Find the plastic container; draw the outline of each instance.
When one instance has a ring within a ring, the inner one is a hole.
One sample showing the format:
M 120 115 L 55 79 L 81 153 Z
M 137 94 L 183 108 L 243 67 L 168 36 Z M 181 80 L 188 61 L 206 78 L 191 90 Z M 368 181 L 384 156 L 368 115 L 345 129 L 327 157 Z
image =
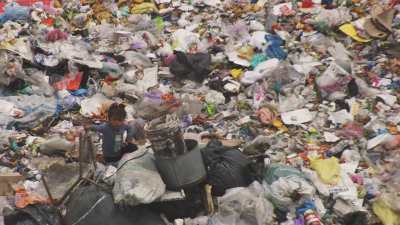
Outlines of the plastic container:
M 198 142 L 190 139 L 185 139 L 186 146 L 188 151 L 184 154 L 176 157 L 166 157 L 159 154 L 155 154 L 155 162 L 159 172 L 162 178 L 168 189 L 173 190 L 181 190 L 179 189 L 190 187 L 199 183 L 203 181 L 206 177 L 206 171 L 205 167 Z

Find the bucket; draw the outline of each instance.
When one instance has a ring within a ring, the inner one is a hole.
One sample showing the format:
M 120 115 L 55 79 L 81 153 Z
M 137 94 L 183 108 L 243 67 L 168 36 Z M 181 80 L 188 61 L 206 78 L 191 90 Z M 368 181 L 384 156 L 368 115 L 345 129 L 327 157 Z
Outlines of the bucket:
M 170 156 L 176 157 L 174 156 L 185 154 L 186 150 L 185 142 L 183 141 L 183 137 L 179 119 L 175 116 L 166 117 L 162 117 L 154 120 L 145 126 L 145 131 L 147 139 L 151 142 L 153 150 L 155 154 L 164 155 L 165 157 Z
M 155 153 L 155 162 L 159 172 L 162 178 L 168 189 L 173 190 L 178 190 L 196 185 L 203 181 L 206 177 L 206 169 L 203 160 L 200 148 L 197 141 L 189 139 L 185 139 L 185 143 L 188 151 L 181 155 L 174 157 L 167 157 L 163 155 Z

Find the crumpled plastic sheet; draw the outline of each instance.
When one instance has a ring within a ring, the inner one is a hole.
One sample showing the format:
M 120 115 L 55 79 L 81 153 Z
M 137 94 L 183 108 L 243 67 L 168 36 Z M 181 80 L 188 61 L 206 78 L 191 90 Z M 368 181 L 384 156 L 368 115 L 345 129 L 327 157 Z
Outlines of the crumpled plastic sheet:
M 380 199 L 375 202 L 372 205 L 373 212 L 375 213 L 382 222 L 385 225 L 399 225 L 400 223 L 400 214 L 393 211 L 383 200 Z
M 318 174 L 321 180 L 325 183 L 334 185 L 338 183 L 340 180 L 340 167 L 339 160 L 334 157 L 330 157 L 332 158 L 324 159 L 312 159 L 311 162 L 311 168 L 315 170 Z
M 8 4 L 4 7 L 5 12 L 4 13 L 0 15 L 0 24 L 2 24 L 8 21 L 26 21 L 29 17 L 30 9 L 27 7 L 20 6 L 18 3 L 13 2 Z
M 294 168 L 283 165 L 276 164 L 272 164 L 265 170 L 264 177 L 264 185 L 266 192 L 266 197 L 271 200 L 275 207 L 277 207 L 282 210 L 288 210 L 292 206 L 296 204 L 300 204 L 307 200 L 311 200 L 315 194 L 315 190 L 313 186 L 306 180 L 302 172 Z M 301 196 L 300 200 L 295 202 L 291 198 L 295 193 Z
M 240 187 L 227 190 L 226 194 L 218 199 L 219 211 L 210 219 L 209 224 L 214 225 L 258 225 L 271 224 L 273 221 L 273 214 L 274 209 L 272 204 L 263 196 L 264 191 L 262 186 L 259 182 L 254 182 L 248 188 Z
M 52 116 L 56 113 L 56 102 L 55 98 L 48 98 L 43 96 L 33 95 L 29 96 L 23 95 L 22 96 L 18 96 L 0 97 L 0 100 L 4 100 L 9 102 L 13 102 L 17 108 L 23 111 L 23 117 L 19 118 L 14 118 L 10 115 L 0 114 L 0 118 L 3 117 L 0 121 L 0 127 L 5 126 L 9 128 L 16 127 L 19 129 L 31 129 L 41 124 L 43 121 Z
M 330 27 L 337 26 L 345 23 L 351 21 L 352 17 L 351 16 L 350 11 L 348 8 L 340 7 L 336 9 L 321 9 L 319 13 L 316 15 L 317 16 L 310 21 L 314 24 L 323 23 Z

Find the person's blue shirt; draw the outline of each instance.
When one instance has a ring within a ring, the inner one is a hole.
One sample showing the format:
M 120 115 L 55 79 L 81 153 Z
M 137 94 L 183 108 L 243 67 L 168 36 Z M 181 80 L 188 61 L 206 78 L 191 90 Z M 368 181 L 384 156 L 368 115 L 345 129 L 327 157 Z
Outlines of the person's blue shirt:
M 109 123 L 103 123 L 105 124 L 95 125 L 91 127 L 91 130 L 94 130 L 100 133 L 102 137 L 102 144 L 103 156 L 106 158 L 110 158 L 121 157 L 121 149 L 125 143 L 133 140 L 135 136 L 135 131 L 133 127 L 127 125 L 123 125 L 118 127 L 114 127 Z

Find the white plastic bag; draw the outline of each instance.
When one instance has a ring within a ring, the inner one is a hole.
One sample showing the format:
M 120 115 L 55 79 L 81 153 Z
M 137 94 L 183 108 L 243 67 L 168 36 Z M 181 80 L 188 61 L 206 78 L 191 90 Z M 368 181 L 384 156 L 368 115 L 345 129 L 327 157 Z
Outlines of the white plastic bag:
M 80 113 L 84 116 L 86 117 L 90 117 L 94 115 L 98 115 L 101 113 L 102 105 L 108 103 L 112 102 L 111 100 L 107 99 L 104 95 L 100 94 L 95 94 L 95 95 L 89 98 L 82 100 L 81 105 L 81 109 Z
M 166 192 L 166 187 L 155 166 L 153 154 L 149 153 L 147 149 L 140 149 L 124 156 L 119 163 L 118 170 L 115 177 L 115 184 L 113 190 L 114 202 L 117 204 L 135 206 L 141 204 L 148 204 L 153 202 L 162 196 Z
M 65 139 L 60 136 L 57 135 L 49 139 L 40 145 L 40 152 L 47 155 L 60 154 L 62 154 L 68 151 L 69 151 L 73 150 L 74 146 L 74 143 L 69 141 Z
M 273 221 L 274 209 L 272 204 L 268 200 L 264 198 L 264 189 L 261 184 L 257 182 L 254 182 L 247 188 L 242 187 L 229 189 L 224 196 L 218 198 L 219 212 L 211 218 L 211 224 L 216 225 L 260 225 L 271 224 Z

